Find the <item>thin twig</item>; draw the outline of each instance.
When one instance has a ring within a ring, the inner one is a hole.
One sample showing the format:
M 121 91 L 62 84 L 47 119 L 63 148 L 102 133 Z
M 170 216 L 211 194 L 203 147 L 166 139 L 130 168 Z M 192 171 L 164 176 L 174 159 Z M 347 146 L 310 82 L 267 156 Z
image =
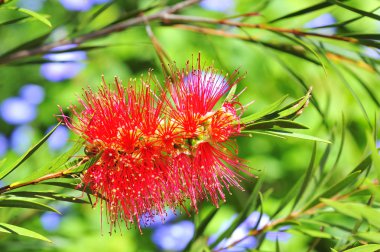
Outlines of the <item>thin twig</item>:
M 142 16 L 135 17 L 127 20 L 104 28 L 96 31 L 85 34 L 76 38 L 70 39 L 64 39 L 51 43 L 32 49 L 18 51 L 3 58 L 0 58 L 0 64 L 3 64 L 11 62 L 15 60 L 20 59 L 31 56 L 36 55 L 42 54 L 48 52 L 55 47 L 70 44 L 75 44 L 79 45 L 89 40 L 97 38 L 103 37 L 110 34 L 123 31 L 128 28 L 135 25 L 139 24 L 144 23 L 144 19 L 145 20 L 149 21 L 162 19 L 163 21 L 165 15 L 176 12 L 182 9 L 197 3 L 201 0 L 187 0 L 164 9 L 158 12 L 144 17 Z
M 61 171 L 54 173 L 48 174 L 39 178 L 30 181 L 24 182 L 18 182 L 10 184 L 0 188 L 0 194 L 16 189 L 21 187 L 38 184 L 40 182 L 52 179 L 60 178 L 66 175 L 71 173 L 72 170 L 80 166 L 90 160 L 89 159 L 88 157 L 84 157 L 75 165 L 63 171 Z

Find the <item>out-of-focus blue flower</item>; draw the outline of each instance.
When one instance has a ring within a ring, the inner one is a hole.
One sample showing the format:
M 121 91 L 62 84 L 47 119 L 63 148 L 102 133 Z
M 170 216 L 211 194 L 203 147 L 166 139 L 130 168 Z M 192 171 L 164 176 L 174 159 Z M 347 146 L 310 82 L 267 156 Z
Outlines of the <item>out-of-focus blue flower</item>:
M 57 82 L 72 78 L 78 74 L 86 65 L 81 61 L 86 60 L 87 57 L 85 51 L 73 51 L 71 52 L 54 53 L 45 55 L 44 58 L 53 61 L 68 61 L 66 62 L 57 62 L 45 63 L 41 65 L 40 71 L 43 77 L 52 82 Z M 68 50 L 76 47 L 78 45 L 72 44 L 67 45 L 56 47 L 51 51 L 59 51 Z
M 59 0 L 65 9 L 72 11 L 86 11 L 92 8 L 92 6 L 96 4 L 100 4 L 105 3 L 111 1 L 109 0 Z
M 89 0 L 59 0 L 65 9 L 72 11 L 86 11 L 90 9 L 93 5 L 93 1 Z
M 374 59 L 380 59 L 380 50 L 378 49 L 373 48 L 369 47 L 365 47 L 364 52 L 365 55 Z
M 32 140 L 34 137 L 35 133 L 34 129 L 30 126 L 26 125 L 22 125 L 15 128 L 12 133 L 10 137 L 10 145 L 12 150 L 19 154 L 23 154 L 31 146 Z
M 93 3 L 96 4 L 101 4 L 109 2 L 111 0 L 93 0 Z
M 22 87 L 19 92 L 20 97 L 22 98 L 29 103 L 32 104 L 36 105 L 41 103 L 44 99 L 45 95 L 45 91 L 44 90 L 41 86 L 34 84 L 27 84 Z
M 62 215 L 59 214 L 55 212 L 45 212 L 45 213 L 41 215 L 40 221 L 44 229 L 48 231 L 54 231 L 58 229 L 62 219 Z M 60 205 L 54 205 L 53 207 L 59 211 L 63 214 L 69 210 L 71 206 L 63 204 L 62 202 L 58 204 Z
M 203 8 L 209 10 L 221 12 L 226 13 L 232 13 L 235 7 L 235 5 L 234 0 L 203 0 L 198 4 Z
M 166 216 L 162 217 L 158 214 L 153 215 L 147 213 L 141 216 L 140 219 L 140 225 L 145 228 L 153 228 L 153 229 L 165 224 L 173 220 L 177 217 L 177 213 L 173 213 L 173 211 L 167 209 L 166 214 L 167 212 Z
M 61 215 L 57 214 L 59 213 L 51 212 L 45 212 L 45 213 L 41 215 L 41 219 L 40 220 L 42 225 L 45 230 L 49 231 L 53 231 L 57 230 L 61 221 Z
M 257 242 L 256 238 L 252 236 L 248 236 L 249 232 L 255 228 L 261 229 L 270 222 L 269 216 L 262 214 L 260 219 L 260 212 L 254 212 L 249 215 L 247 219 L 240 224 L 234 231 L 230 237 L 222 240 L 215 248 L 218 250 L 225 252 L 242 252 L 251 249 L 255 248 L 257 246 Z M 270 240 L 274 240 L 285 241 L 290 238 L 290 234 L 283 232 L 287 228 L 278 232 L 266 232 L 266 238 Z M 219 236 L 226 230 L 230 227 L 237 215 L 234 215 L 230 220 L 222 224 L 217 234 L 210 236 L 208 244 L 214 243 Z M 230 247 L 229 246 L 237 241 L 236 246 Z
M 8 148 L 8 141 L 5 135 L 4 135 L 0 133 L 0 157 L 2 157 L 6 152 Z
M 37 11 L 41 9 L 42 8 L 45 1 L 46 0 L 19 0 L 18 2 L 18 6 L 21 8 L 29 9 L 30 10 Z
M 159 248 L 163 250 L 176 251 L 182 251 L 193 237 L 195 229 L 194 224 L 189 221 L 182 221 L 177 223 L 168 225 L 162 225 L 155 230 L 152 236 L 153 241 Z
M 316 28 L 324 26 L 331 25 L 336 23 L 336 19 L 331 15 L 332 14 L 326 13 L 306 23 L 305 28 Z M 336 33 L 336 27 L 327 27 L 329 28 L 323 28 L 317 29 L 314 31 L 322 34 L 331 35 L 332 35 Z
M 10 97 L 3 101 L 0 106 L 0 112 L 1 116 L 5 122 L 15 125 L 24 124 L 34 120 L 36 116 L 36 108 L 25 100 L 21 98 L 17 97 Z
M 57 127 L 57 128 L 51 136 L 47 140 L 49 148 L 52 150 L 59 150 L 63 148 L 66 144 L 69 138 L 69 131 L 66 126 L 61 125 Z M 52 126 L 48 128 L 47 132 L 51 131 L 53 127 L 54 126 Z
M 284 232 L 289 228 L 286 226 L 281 228 L 280 227 L 279 231 L 270 231 L 266 233 L 266 239 L 273 241 L 277 241 L 275 240 L 282 241 L 287 241 L 291 238 L 291 234 Z
M 188 74 L 184 79 L 184 84 L 188 86 L 189 90 L 199 90 L 199 86 L 202 85 L 206 87 L 205 89 L 216 90 L 223 92 L 226 92 L 230 86 L 228 83 L 226 78 L 222 75 L 221 74 L 209 71 L 208 72 L 204 71 L 201 71 L 200 77 L 198 71 L 194 71 L 194 72 Z

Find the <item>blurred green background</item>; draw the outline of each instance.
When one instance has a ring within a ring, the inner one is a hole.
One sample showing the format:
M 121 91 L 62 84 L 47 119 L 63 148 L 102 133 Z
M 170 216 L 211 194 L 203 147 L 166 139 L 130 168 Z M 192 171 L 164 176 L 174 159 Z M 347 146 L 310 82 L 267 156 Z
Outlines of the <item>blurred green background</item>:
M 326 169 L 337 167 L 330 183 L 345 174 L 359 163 L 368 151 L 367 145 L 376 128 L 375 123 L 379 116 L 379 76 L 376 68 L 379 61 L 378 50 L 363 45 L 312 36 L 296 37 L 312 48 L 324 48 L 345 58 L 335 59 L 314 49 L 320 58 L 308 53 L 317 62 L 323 62 L 324 67 L 280 50 L 274 50 L 263 44 L 183 30 L 155 21 L 150 24 L 161 46 L 179 67 L 184 67 L 187 60 L 195 59 L 199 51 L 205 65 L 213 64 L 225 73 L 232 73 L 236 68 L 245 77 L 238 85 L 238 91 L 246 88 L 239 100 L 243 105 L 255 100 L 243 113 L 247 114 L 259 111 L 285 95 L 289 95 L 288 102 L 304 95 L 307 90 L 300 82 L 301 78 L 307 87 L 313 87 L 313 99 L 319 104 L 320 112 L 311 103 L 297 121 L 308 126 L 302 133 L 333 141 L 331 145 L 317 143 L 317 161 L 321 158 L 326 147 L 330 149 L 330 155 L 326 162 Z M 6 150 L 0 153 L 5 166 L 11 163 L 45 134 L 50 127 L 56 124 L 60 113 L 58 104 L 66 111 L 66 107 L 77 102 L 83 88 L 99 86 L 102 74 L 108 83 L 112 83 L 115 75 L 127 83 L 130 78 L 138 78 L 152 68 L 159 81 L 164 79 L 161 65 L 144 25 L 140 24 L 123 31 L 86 42 L 76 51 L 66 52 L 68 59 L 62 58 L 58 60 L 69 60 L 72 66 L 63 70 L 62 76 L 53 76 L 59 72 L 59 64 L 43 67 L 47 60 L 58 61 L 40 54 L 0 65 L 0 102 L 2 106 L 7 99 L 22 96 L 20 91 L 25 85 L 32 84 L 42 87 L 43 99 L 32 106 L 34 110 L 27 115 L 21 115 L 23 122 L 11 122 L 5 110 L 0 119 L 0 140 Z M 142 236 L 136 228 L 110 235 L 105 220 L 102 228 L 99 207 L 93 209 L 87 204 L 52 203 L 48 202 L 62 210 L 63 215 L 50 217 L 34 210 L 0 208 L 0 220 L 17 224 L 47 236 L 52 243 L 0 233 L 0 251 L 158 251 L 151 239 L 153 229 L 144 227 Z M 71 10 L 60 1 L 41 1 L 11 1 L 5 6 L 19 6 L 32 9 L 47 16 L 53 28 L 21 12 L 0 7 L 0 55 L 4 55 L 31 41 L 38 46 L 38 38 L 45 37 L 44 44 L 94 31 L 139 10 L 158 4 L 172 5 L 177 1 L 115 1 L 89 5 L 82 10 Z M 274 138 L 261 135 L 251 137 L 238 137 L 239 156 L 247 161 L 253 174 L 263 177 L 264 213 L 271 214 L 289 189 L 306 172 L 312 152 L 313 141 Z M 195 5 L 185 9 L 181 13 L 186 15 L 222 18 L 250 12 L 259 14 L 250 17 L 235 17 L 245 22 L 254 24 L 265 23 L 274 19 L 321 2 L 294 0 L 260 1 L 236 0 L 229 7 L 221 11 Z M 363 17 L 342 27 L 333 27 L 314 30 L 310 27 L 325 25 L 322 17 L 321 24 L 310 23 L 322 16 L 336 24 L 360 16 L 352 11 L 334 5 L 298 17 L 276 22 L 273 26 L 291 29 L 301 29 L 324 34 L 377 34 L 380 28 L 378 20 Z M 74 142 L 75 137 L 62 128 L 62 133 L 42 148 L 16 172 L 0 182 L 4 185 L 26 177 L 64 151 Z M 257 179 L 248 176 L 243 182 L 244 192 L 234 189 L 204 233 L 210 235 L 216 233 L 223 222 L 242 210 Z M 276 44 L 286 44 L 303 49 L 298 43 L 280 34 L 260 29 L 241 29 L 225 26 L 216 26 L 222 31 L 253 36 L 259 40 Z M 290 240 L 281 244 L 283 251 L 306 251 L 311 242 L 306 235 L 294 234 Z M 209 202 L 203 202 L 198 216 L 193 213 L 191 218 L 182 211 L 173 222 L 202 218 L 214 208 Z M 350 6 L 370 12 L 380 6 L 378 1 L 357 1 L 348 1 Z M 261 249 L 274 252 L 275 242 L 265 240 Z M 319 244 L 313 251 L 328 251 L 328 241 Z M 66 191 L 69 195 L 81 196 L 81 192 Z M 47 186 L 34 186 L 44 191 Z M 21 21 L 6 23 L 24 17 Z M 43 221 L 57 224 L 50 226 Z M 149 16 L 155 10 L 144 13 Z M 217 3 L 222 6 L 226 0 Z M 20 114 L 28 110 L 21 109 Z

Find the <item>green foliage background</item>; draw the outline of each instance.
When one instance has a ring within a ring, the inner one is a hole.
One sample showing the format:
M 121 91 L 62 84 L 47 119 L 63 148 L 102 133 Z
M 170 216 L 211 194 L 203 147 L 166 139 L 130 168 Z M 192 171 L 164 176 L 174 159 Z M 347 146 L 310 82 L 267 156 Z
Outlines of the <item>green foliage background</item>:
M 323 197 L 338 201 L 336 197 L 354 190 L 360 185 L 370 188 L 342 200 L 346 203 L 359 202 L 375 211 L 372 215 L 358 218 L 349 215 L 340 207 L 322 208 L 309 218 L 319 222 L 306 228 L 320 233 L 306 232 L 302 225 L 298 231 L 290 231 L 294 236 L 288 243 L 280 243 L 278 251 L 329 251 L 333 247 L 338 251 L 368 243 L 380 243 L 379 225 L 371 224 L 380 213 L 378 209 L 380 193 L 377 180 L 380 176 L 379 156 L 375 144 L 378 138 L 379 98 L 379 60 L 364 55 L 365 46 L 378 47 L 379 16 L 373 10 L 379 7 L 379 1 L 298 1 L 294 0 L 258 1 L 237 0 L 236 15 L 244 13 L 260 13 L 250 17 L 244 17 L 236 21 L 305 32 L 304 24 L 324 13 L 332 13 L 337 20 L 337 36 L 360 39 L 354 43 L 332 38 L 325 38 L 276 30 L 241 28 L 197 22 L 192 25 L 218 29 L 225 33 L 221 36 L 182 30 L 175 23 L 189 23 L 178 20 L 172 22 L 158 19 L 149 22 L 155 36 L 162 48 L 178 66 L 184 66 L 186 61 L 195 59 L 199 51 L 206 65 L 211 63 L 228 74 L 237 68 L 246 77 L 238 84 L 238 92 L 247 87 L 240 97 L 240 103 L 245 104 L 256 101 L 245 110 L 245 115 L 260 111 L 287 94 L 289 103 L 303 95 L 313 86 L 311 103 L 297 120 L 310 129 L 294 131 L 331 141 L 331 145 L 319 141 L 315 146 L 315 160 L 311 163 L 315 142 L 302 139 L 281 139 L 259 134 L 238 138 L 240 149 L 239 156 L 247 160 L 254 174 L 260 178 L 262 202 L 251 210 L 260 209 L 269 215 L 273 214 L 294 185 L 305 177 L 310 166 L 314 170 L 302 193 L 296 209 L 301 210 L 308 201 L 349 175 L 351 171 L 369 155 L 373 165 L 365 166 L 366 170 L 332 195 Z M 177 1 L 115 1 L 109 5 L 99 5 L 86 12 L 68 12 L 56 1 L 47 1 L 39 13 L 51 23 L 51 28 L 39 19 L 5 6 L 15 6 L 16 0 L 0 6 L 0 101 L 16 94 L 21 86 L 27 83 L 38 83 L 46 89 L 46 99 L 38 108 L 38 118 L 30 124 L 39 132 L 36 143 L 49 126 L 57 122 L 55 115 L 59 114 L 58 104 L 65 108 L 74 102 L 86 86 L 97 87 L 103 73 L 108 83 L 113 83 L 113 76 L 118 76 L 126 83 L 131 78 L 138 78 L 152 68 L 158 79 L 163 80 L 163 72 L 159 58 L 143 23 L 87 41 L 78 48 L 88 51 L 87 67 L 75 78 L 57 83 L 52 83 L 44 79 L 39 71 L 43 53 L 5 62 L 8 54 L 22 50 L 29 50 L 57 41 L 61 35 L 50 36 L 53 31 L 64 27 L 69 33 L 62 38 L 74 38 L 128 18 L 128 14 L 136 16 L 144 10 L 144 15 L 148 16 L 158 11 L 165 5 L 173 5 Z M 43 212 L 29 209 L 0 207 L 0 222 L 12 223 L 37 232 L 49 238 L 53 243 L 0 233 L 0 251 L 107 251 L 152 251 L 156 249 L 150 238 L 151 230 L 145 228 L 143 236 L 135 229 L 109 236 L 107 226 L 101 228 L 99 208 L 92 209 L 89 204 L 72 204 L 70 210 L 65 213 L 59 229 L 50 233 L 42 228 L 39 217 Z M 247 177 L 243 184 L 246 192 L 234 190 L 203 232 L 205 236 L 216 233 L 221 223 L 243 210 L 253 189 L 258 183 L 257 179 Z M 4 180 L 5 184 L 24 179 L 46 165 L 59 155 L 44 146 Z M 224 19 L 226 14 L 204 10 L 196 4 L 180 11 L 181 15 Z M 80 197 L 81 192 L 43 185 L 36 185 L 25 188 L 35 191 L 52 191 Z M 323 2 L 329 6 L 272 23 L 268 21 Z M 190 217 L 183 213 L 179 218 L 200 222 L 215 208 L 205 201 L 198 215 Z M 11 165 L 18 157 L 10 150 L 0 168 Z M 276 251 L 276 242 L 264 241 L 259 251 Z M 286 216 L 294 201 L 290 201 L 274 219 Z M 12 132 L 13 127 L 1 121 L 0 131 L 8 135 Z M 227 32 L 248 37 L 248 41 L 226 37 Z M 372 238 L 356 238 L 355 233 L 375 232 Z M 57 205 L 51 200 L 44 200 L 48 205 Z M 16 22 L 7 22 L 22 17 L 26 18 Z M 350 24 L 343 22 L 354 19 Z M 296 219 L 295 226 L 301 222 Z M 318 30 L 307 30 L 313 33 Z M 358 230 L 353 231 L 358 224 Z

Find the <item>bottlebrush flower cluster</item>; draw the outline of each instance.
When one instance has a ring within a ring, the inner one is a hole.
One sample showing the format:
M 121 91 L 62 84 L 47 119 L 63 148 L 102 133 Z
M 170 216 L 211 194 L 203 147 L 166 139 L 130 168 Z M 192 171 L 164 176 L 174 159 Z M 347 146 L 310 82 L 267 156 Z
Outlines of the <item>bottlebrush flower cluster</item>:
M 82 108 L 71 107 L 75 120 L 71 121 L 66 115 L 64 119 L 68 127 L 87 141 L 86 153 L 90 156 L 100 153 L 100 159 L 83 174 L 83 184 L 89 187 L 106 207 L 107 218 L 112 229 L 121 218 L 129 226 L 137 224 L 140 229 L 141 216 L 152 216 L 144 219 L 146 224 L 153 219 L 155 215 L 160 215 L 164 220 L 167 206 L 173 210 L 179 206 L 183 207 L 187 199 L 196 211 L 198 202 L 207 199 L 218 207 L 219 200 L 225 200 L 224 190 L 229 190 L 230 185 L 240 188 L 238 171 L 247 168 L 237 156 L 237 146 L 231 138 L 239 134 L 241 129 L 238 112 L 241 107 L 234 97 L 226 101 L 223 97 L 239 80 L 236 70 L 229 78 L 221 76 L 213 67 L 201 68 L 199 57 L 195 66 L 187 64 L 185 69 L 171 68 L 171 72 L 164 85 L 159 85 L 151 73 L 140 82 L 132 80 L 124 87 L 119 80 L 115 77 L 115 88 L 111 89 L 104 81 L 97 93 L 88 88 L 80 101 Z

